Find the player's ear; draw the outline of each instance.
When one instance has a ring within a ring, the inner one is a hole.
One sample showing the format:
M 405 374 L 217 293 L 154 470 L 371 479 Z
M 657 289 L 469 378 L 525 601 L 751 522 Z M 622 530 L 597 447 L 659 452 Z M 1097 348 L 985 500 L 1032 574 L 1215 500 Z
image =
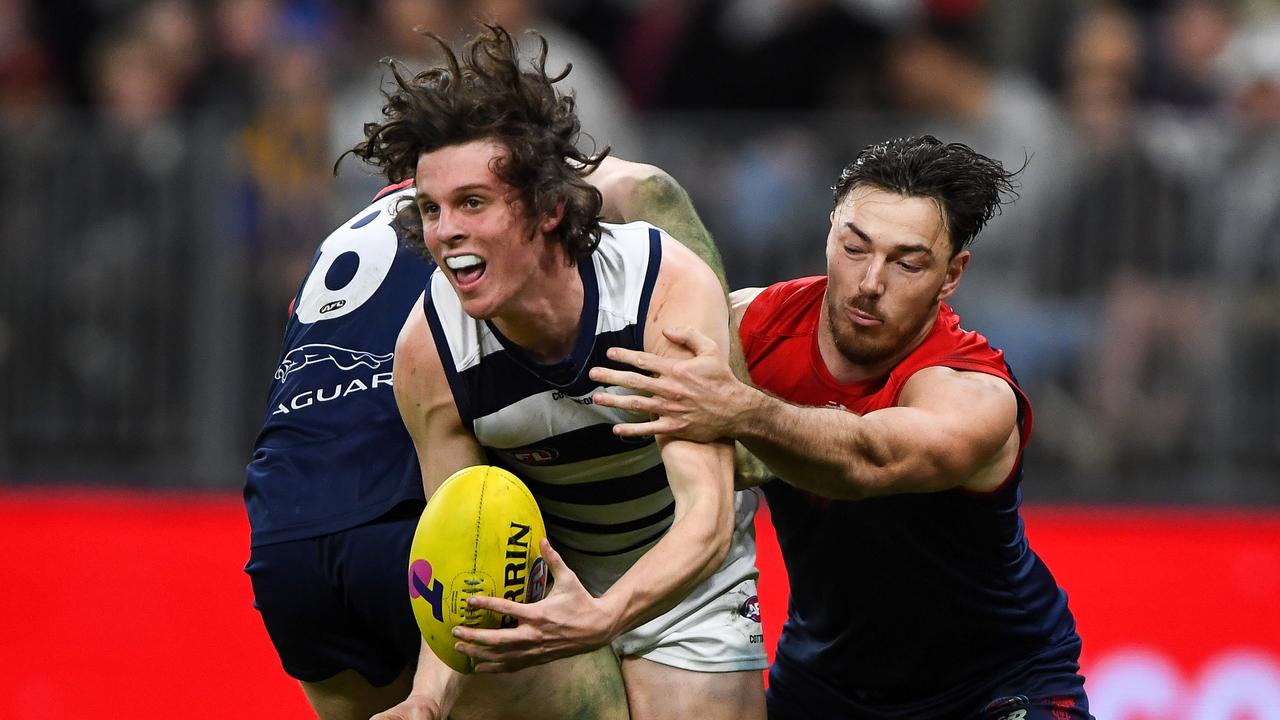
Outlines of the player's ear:
M 567 201 L 565 198 L 561 198 L 557 203 L 553 211 L 544 215 L 539 225 L 539 230 L 543 233 L 549 233 L 557 229 L 563 220 Z
M 948 263 L 943 282 L 938 295 L 938 301 L 944 301 L 954 293 L 972 255 L 967 249 L 953 256 Z

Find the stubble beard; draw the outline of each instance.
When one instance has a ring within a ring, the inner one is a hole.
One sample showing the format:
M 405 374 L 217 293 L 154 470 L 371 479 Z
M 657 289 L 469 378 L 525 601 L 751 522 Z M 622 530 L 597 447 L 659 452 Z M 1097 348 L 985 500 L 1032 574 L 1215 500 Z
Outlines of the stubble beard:
M 827 316 L 828 328 L 837 351 L 849 362 L 857 366 L 872 367 L 893 359 L 904 349 L 907 342 L 919 334 L 928 320 L 928 314 L 912 321 L 912 326 L 897 331 L 885 318 L 883 323 L 871 331 L 856 327 L 844 314 L 843 307 L 838 303 L 832 302 L 828 308 Z M 863 307 L 855 303 L 853 306 L 878 316 L 874 308 Z M 873 332 L 880 337 L 872 337 Z

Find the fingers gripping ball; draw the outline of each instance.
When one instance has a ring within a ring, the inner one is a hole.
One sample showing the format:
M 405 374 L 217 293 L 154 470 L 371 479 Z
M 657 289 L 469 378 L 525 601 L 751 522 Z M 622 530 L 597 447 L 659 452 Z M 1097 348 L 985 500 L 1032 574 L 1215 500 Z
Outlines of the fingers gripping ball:
M 429 647 L 446 665 L 462 673 L 473 672 L 473 659 L 455 650 L 452 629 L 459 625 L 480 628 L 512 627 L 517 623 L 513 618 L 489 611 L 468 608 L 467 599 L 476 593 L 521 602 L 537 602 L 546 590 L 547 571 L 539 549 L 546 532 L 536 501 L 525 485 L 513 474 L 493 466 L 473 466 L 454 473 L 433 495 L 420 518 L 411 547 L 408 581 L 412 609 L 421 632 Z

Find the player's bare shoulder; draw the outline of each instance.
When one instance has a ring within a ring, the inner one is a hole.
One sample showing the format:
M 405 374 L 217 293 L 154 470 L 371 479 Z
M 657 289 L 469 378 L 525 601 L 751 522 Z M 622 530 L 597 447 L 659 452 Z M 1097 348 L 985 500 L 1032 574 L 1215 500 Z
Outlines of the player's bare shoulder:
M 729 320 L 728 305 L 718 277 L 703 259 L 664 232 L 661 235 L 662 260 L 651 298 L 645 329 L 645 346 L 647 350 L 663 353 L 671 349 L 661 334 L 664 328 L 680 325 L 694 327 L 713 336 L 716 341 L 727 348 Z
M 662 259 L 655 292 L 668 290 L 675 285 L 678 293 L 686 288 L 682 286 L 687 282 L 695 286 L 689 290 L 703 291 L 707 288 L 713 288 L 717 294 L 723 296 L 719 281 L 714 272 L 702 258 L 672 237 L 666 231 L 660 230 Z

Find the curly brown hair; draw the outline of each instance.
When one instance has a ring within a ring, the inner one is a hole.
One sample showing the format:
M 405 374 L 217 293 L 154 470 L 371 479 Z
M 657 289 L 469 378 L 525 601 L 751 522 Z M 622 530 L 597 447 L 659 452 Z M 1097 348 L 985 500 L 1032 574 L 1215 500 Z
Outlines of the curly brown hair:
M 460 53 L 455 53 L 446 41 L 431 33 L 422 33 L 440 45 L 445 62 L 408 79 L 398 62 L 387 60 L 397 87 L 384 95 L 383 121 L 365 124 L 365 139 L 348 152 L 381 169 L 387 180 L 394 183 L 413 177 L 420 154 L 481 139 L 493 139 L 507 150 L 505 157 L 496 158 L 490 170 L 516 189 L 527 217 L 550 215 L 564 202 L 564 216 L 553 236 L 565 247 L 571 264 L 591 254 L 600 241 L 601 193 L 584 180 L 609 153 L 608 145 L 592 156 L 575 147 L 581 132 L 573 95 L 559 93 L 553 85 L 565 78 L 573 67 L 569 64 L 555 77 L 546 72 L 547 41 L 537 34 L 541 49 L 529 68 L 523 68 L 516 42 L 503 27 L 485 24 L 483 31 L 468 41 Z M 405 202 L 396 217 L 407 244 L 426 255 L 421 216 L 415 203 Z

